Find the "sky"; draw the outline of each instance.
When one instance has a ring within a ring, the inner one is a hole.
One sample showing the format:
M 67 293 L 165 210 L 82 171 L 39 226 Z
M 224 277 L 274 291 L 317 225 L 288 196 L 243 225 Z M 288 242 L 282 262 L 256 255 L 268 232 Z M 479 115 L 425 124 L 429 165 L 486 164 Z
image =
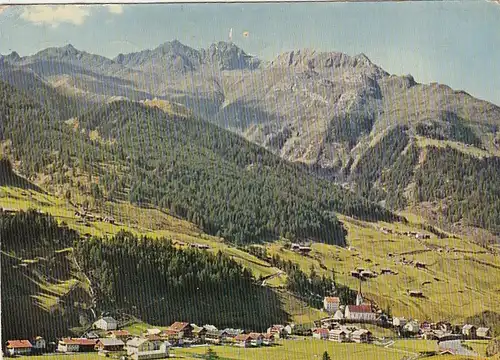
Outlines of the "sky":
M 412 74 L 417 82 L 427 83 L 436 81 L 500 105 L 500 3 L 481 0 L 435 1 L 364 3 L 335 3 L 165 4 L 70 6 L 14 6 L 0 9 L 0 53 L 4 55 L 16 50 L 21 56 L 29 55 L 48 47 L 65 45 L 70 43 L 78 49 L 112 58 L 119 54 L 154 48 L 162 43 L 176 39 L 195 48 L 207 47 L 215 41 L 228 40 L 229 30 L 233 27 L 233 42 L 249 53 L 269 61 L 281 52 L 304 48 L 313 48 L 319 51 L 340 51 L 352 55 L 364 53 L 375 63 L 394 74 Z

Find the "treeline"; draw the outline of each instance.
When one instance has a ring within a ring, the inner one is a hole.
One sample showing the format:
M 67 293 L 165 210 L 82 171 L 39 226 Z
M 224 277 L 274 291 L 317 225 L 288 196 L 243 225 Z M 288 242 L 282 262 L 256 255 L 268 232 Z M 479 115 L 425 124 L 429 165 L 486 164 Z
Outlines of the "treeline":
M 371 221 L 398 219 L 391 212 L 326 180 L 319 180 L 302 168 L 289 163 L 236 135 L 203 121 L 166 114 L 158 109 L 131 102 L 121 101 L 95 108 L 78 117 L 78 128 L 74 131 L 70 125 L 57 121 L 38 104 L 31 101 L 6 84 L 0 84 L 1 111 L 7 120 L 2 126 L 2 139 L 11 139 L 13 143 L 13 158 L 21 161 L 23 174 L 30 176 L 40 173 L 48 174 L 55 184 L 70 184 L 91 195 L 109 199 L 125 199 L 140 205 L 154 204 L 196 224 L 209 233 L 221 236 L 234 243 L 247 243 L 273 239 L 279 236 L 307 239 L 340 245 L 344 245 L 346 231 L 336 217 L 335 212 Z M 97 129 L 101 140 L 90 140 L 88 134 Z M 75 175 L 88 174 L 87 182 L 75 181 Z
M 275 254 L 269 256 L 265 248 L 257 246 L 247 246 L 245 250 L 260 259 L 268 262 L 273 266 L 285 272 L 287 275 L 286 289 L 290 291 L 306 301 L 308 305 L 317 308 L 323 308 L 323 298 L 326 296 L 338 296 L 343 304 L 349 304 L 354 303 L 356 296 L 356 292 L 352 290 L 347 286 L 337 283 L 335 279 L 335 272 L 332 268 L 332 276 L 319 275 L 312 265 L 308 274 L 301 270 L 299 265 L 289 260 L 283 260 L 280 256 Z
M 78 243 L 75 249 L 75 254 L 82 269 L 89 277 L 98 298 L 98 306 L 101 311 L 122 311 L 136 316 L 149 323 L 167 325 L 175 321 L 189 321 L 199 323 L 211 323 L 221 326 L 244 326 L 249 329 L 262 330 L 270 324 L 286 320 L 287 316 L 281 308 L 279 301 L 274 293 L 257 285 L 249 271 L 220 252 L 213 254 L 193 249 L 181 250 L 175 248 L 170 240 L 135 236 L 127 232 L 121 232 L 112 237 L 103 239 L 94 237 Z
M 416 202 L 429 201 L 438 201 L 445 200 L 445 205 L 442 210 L 447 219 L 453 223 L 463 220 L 469 225 L 476 226 L 490 230 L 496 235 L 500 235 L 500 158 L 495 156 L 480 158 L 467 154 L 449 147 L 444 148 L 428 147 L 427 155 L 425 160 L 416 172 L 415 176 L 416 188 L 414 194 Z

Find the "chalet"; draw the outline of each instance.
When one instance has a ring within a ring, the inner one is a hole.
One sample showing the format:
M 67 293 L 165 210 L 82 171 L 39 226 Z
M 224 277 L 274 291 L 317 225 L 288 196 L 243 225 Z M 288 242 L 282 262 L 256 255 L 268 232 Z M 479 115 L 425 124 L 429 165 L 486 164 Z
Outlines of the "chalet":
M 491 336 L 491 333 L 489 328 L 485 327 L 479 327 L 478 329 L 477 327 L 476 334 L 477 336 L 483 338 L 487 338 Z
M 292 335 L 293 333 L 293 329 L 294 331 L 295 325 L 293 324 L 289 324 L 287 325 L 286 325 L 284 329 L 286 333 L 286 335 Z
M 328 339 L 329 335 L 329 330 L 324 328 L 316 328 L 313 332 L 313 338 L 324 340 Z
M 242 334 L 243 334 L 243 330 L 239 329 L 227 328 L 223 330 L 222 329 L 222 334 L 223 340 L 225 339 L 229 339 L 234 338 L 239 335 Z
M 93 339 L 79 338 L 64 338 L 60 340 L 59 339 L 57 351 L 66 353 L 71 352 L 85 352 L 94 351 L 95 346 L 98 341 Z
M 252 339 L 250 336 L 250 334 L 239 334 L 234 338 L 235 342 L 235 346 L 243 347 L 245 348 L 251 346 L 251 343 Z
M 141 338 L 136 337 L 128 341 L 126 345 L 127 355 L 134 360 L 141 360 L 158 359 L 169 358 L 169 348 L 171 345 L 168 341 L 156 340 L 152 340 Z
M 356 278 L 360 278 L 361 276 L 361 275 L 358 271 L 354 270 L 352 271 L 351 272 L 351 276 Z
M 264 337 L 261 333 L 257 333 L 253 332 L 247 335 L 249 335 L 250 336 L 251 340 L 251 345 L 254 346 L 261 346 L 263 342 Z
M 98 340 L 95 346 L 95 349 L 99 351 L 122 351 L 124 348 L 125 344 L 122 340 L 114 338 L 103 338 Z
M 415 261 L 415 267 L 417 268 L 421 268 L 425 269 L 426 268 L 426 264 L 422 262 L 417 261 L 416 263 Z
M 323 304 L 325 310 L 330 313 L 334 313 L 338 310 L 339 310 L 340 303 L 340 299 L 337 297 L 324 297 Z
M 113 330 L 117 330 L 118 325 L 117 321 L 114 318 L 110 317 L 104 317 L 94 322 L 93 327 L 95 329 L 99 329 L 107 331 Z
M 451 324 L 448 322 L 440 321 L 430 327 L 434 330 L 439 330 L 445 332 L 451 332 L 452 328 Z
M 32 345 L 32 348 L 31 353 L 38 354 L 45 352 L 47 347 L 46 340 L 40 336 L 38 336 L 33 339 L 33 340 L 30 341 Z
M 213 325 L 204 325 L 203 327 L 208 331 L 216 331 L 218 330 L 217 327 L 216 327 Z
M 298 251 L 300 247 L 300 245 L 296 243 L 292 243 L 294 244 L 291 244 L 291 250 L 294 251 Z
M 109 331 L 106 333 L 107 337 L 112 338 L 123 340 L 128 340 L 131 336 L 130 332 L 126 330 L 111 330 L 113 331 Z
M 387 268 L 383 268 L 382 270 L 381 268 L 381 274 L 393 274 L 393 271 L 391 269 Z
M 168 329 L 179 334 L 179 338 L 191 338 L 193 335 L 193 328 L 189 323 L 185 322 L 174 322 Z
M 115 219 L 111 217 L 106 217 L 102 220 L 104 220 L 104 222 L 106 222 L 110 224 L 115 224 Z
M 83 337 L 84 337 L 88 339 L 99 339 L 99 335 L 98 335 L 94 332 L 90 332 L 86 333 Z
M 271 333 L 267 333 L 263 335 L 263 344 L 269 346 L 273 345 L 275 340 L 275 335 Z
M 338 342 L 340 343 L 349 341 L 349 338 L 350 332 L 344 329 L 334 329 L 329 332 L 329 340 L 331 341 Z
M 377 317 L 376 313 L 372 312 L 371 306 L 366 304 L 362 305 L 347 305 L 345 312 L 345 318 L 349 320 L 366 321 L 371 321 L 375 322 Z
M 204 340 L 207 330 L 203 327 L 196 326 L 195 324 L 191 324 L 192 329 L 193 328 L 192 332 L 193 338 L 201 340 Z
M 470 338 L 475 338 L 476 336 L 477 329 L 474 325 L 468 324 L 467 324 L 462 327 L 462 333 L 465 337 Z
M 7 353 L 12 356 L 19 355 L 26 355 L 31 353 L 33 345 L 27 340 L 11 340 L 7 342 L 6 350 L 7 348 Z
M 360 273 L 360 275 L 363 277 L 367 278 L 371 278 L 378 277 L 376 276 L 378 275 L 373 272 L 369 270 L 365 270 Z
M 370 342 L 372 337 L 372 333 L 369 331 L 365 329 L 359 329 L 353 332 L 352 331 L 351 337 L 350 335 L 351 340 L 357 343 L 366 343 Z

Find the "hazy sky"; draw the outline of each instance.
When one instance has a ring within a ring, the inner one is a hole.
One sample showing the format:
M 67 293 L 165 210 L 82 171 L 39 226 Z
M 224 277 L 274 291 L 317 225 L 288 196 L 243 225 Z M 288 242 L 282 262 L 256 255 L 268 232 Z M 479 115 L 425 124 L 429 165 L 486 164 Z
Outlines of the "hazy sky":
M 153 48 L 166 41 L 176 39 L 195 48 L 206 47 L 212 42 L 228 39 L 229 28 L 233 28 L 233 41 L 247 52 L 269 60 L 282 51 L 308 47 L 320 50 L 342 51 L 352 55 L 362 52 L 388 72 L 398 74 L 412 74 L 417 81 L 425 83 L 437 81 L 468 92 L 475 96 L 500 104 L 500 4 L 481 0 L 457 1 L 372 3 L 223 4 L 118 5 L 106 6 L 50 6 L 10 7 L 0 11 L 0 54 L 7 54 L 14 50 L 23 56 L 51 46 L 62 46 L 70 43 L 79 49 L 109 57 L 146 48 Z M 248 30 L 248 38 L 242 35 Z

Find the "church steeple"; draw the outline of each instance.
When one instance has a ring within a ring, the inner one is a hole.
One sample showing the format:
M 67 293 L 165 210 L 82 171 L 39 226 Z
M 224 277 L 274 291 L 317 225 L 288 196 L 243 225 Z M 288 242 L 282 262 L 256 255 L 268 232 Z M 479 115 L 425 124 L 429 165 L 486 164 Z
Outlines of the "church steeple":
M 356 305 L 358 305 L 358 306 L 363 304 L 364 302 L 362 295 L 361 285 L 361 281 L 360 279 L 359 285 L 359 289 L 356 299 Z

